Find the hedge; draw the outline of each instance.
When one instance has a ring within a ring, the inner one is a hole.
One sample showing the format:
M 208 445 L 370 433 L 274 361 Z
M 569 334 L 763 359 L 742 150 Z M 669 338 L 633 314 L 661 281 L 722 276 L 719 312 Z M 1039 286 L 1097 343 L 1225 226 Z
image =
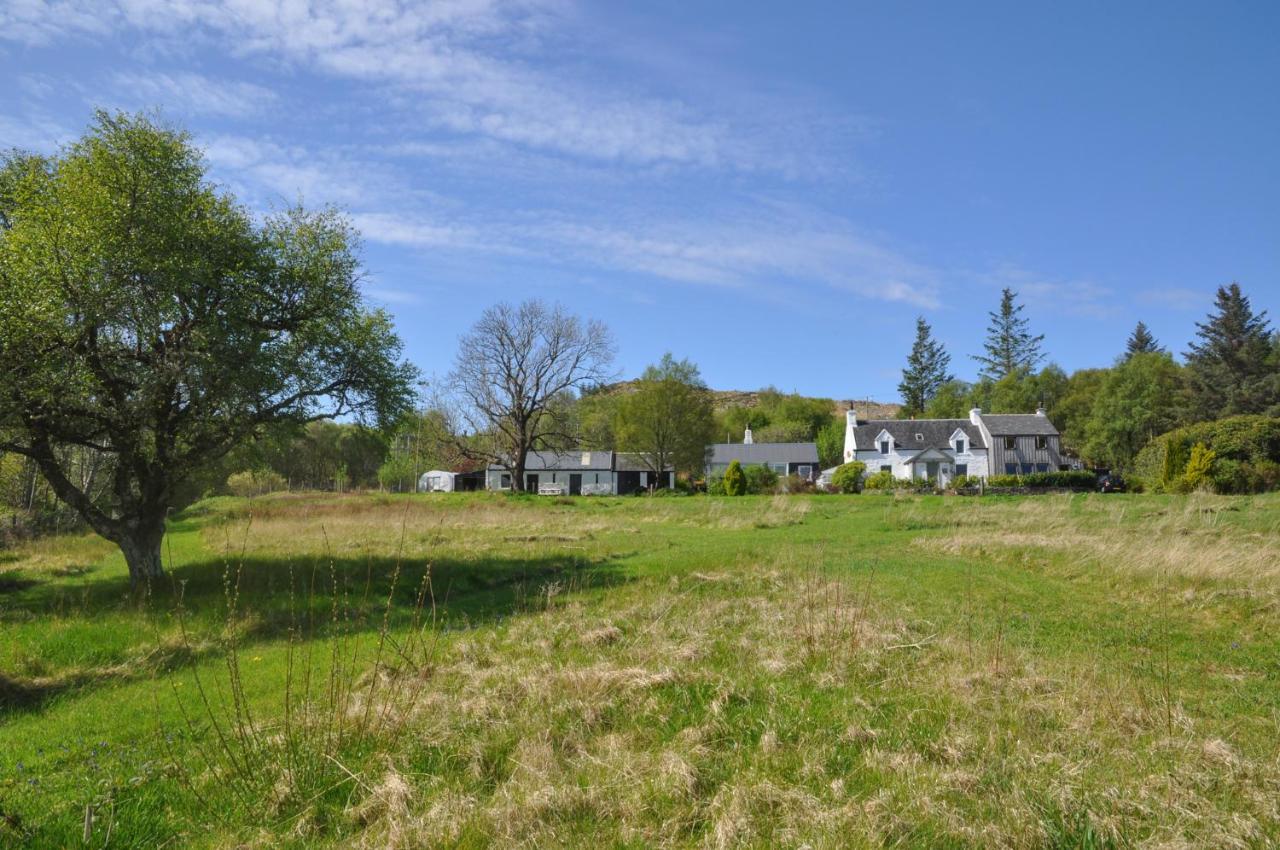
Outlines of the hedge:
M 1022 475 L 1001 475 L 991 476 L 987 482 L 987 486 L 1000 488 L 1005 487 L 1035 489 L 1057 489 L 1090 490 L 1096 488 L 1098 481 L 1096 474 L 1089 471 L 1076 470 L 1072 471 L 1039 472 Z
M 1133 474 L 1153 489 L 1168 492 L 1186 488 L 1185 471 L 1195 445 L 1202 444 L 1214 453 L 1208 477 L 1211 488 L 1220 493 L 1256 493 L 1280 488 L 1280 418 L 1257 415 L 1245 415 L 1187 426 L 1154 438 L 1139 453 L 1133 464 Z

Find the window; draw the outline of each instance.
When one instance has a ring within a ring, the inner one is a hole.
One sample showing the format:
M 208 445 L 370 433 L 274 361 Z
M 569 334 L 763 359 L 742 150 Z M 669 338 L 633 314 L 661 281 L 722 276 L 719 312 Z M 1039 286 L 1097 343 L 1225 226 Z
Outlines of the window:
M 1016 450 L 1017 446 L 1017 441 L 1016 437 L 1010 436 L 1006 436 L 1004 439 L 1004 448 L 1009 451 Z
M 925 436 L 921 433 L 916 433 L 914 438 L 918 441 L 923 441 Z
M 880 465 L 879 472 L 892 473 L 892 465 Z
M 1005 463 L 1005 473 L 1008 475 L 1014 475 L 1018 474 L 1018 465 L 1015 463 Z
M 511 475 L 505 473 L 500 476 L 500 489 L 509 489 L 511 486 Z
M 806 480 L 810 478 L 812 474 L 812 465 L 799 465 L 798 470 L 798 475 Z
M 1046 450 L 1048 446 L 1048 440 L 1047 436 L 1035 436 L 1035 448 L 1038 450 Z
M 955 476 L 963 476 L 967 475 L 967 464 L 956 464 L 955 469 Z
M 890 441 L 887 439 L 880 441 L 880 453 L 883 455 L 888 455 L 890 452 Z
M 783 463 L 770 463 L 768 465 L 772 471 L 780 475 L 787 475 L 787 464 Z
M 1021 465 L 1021 473 L 1025 475 L 1026 474 L 1031 474 L 1034 470 L 1034 464 L 1026 463 Z
M 1049 465 L 1046 463 L 1037 463 L 1036 466 L 1036 471 L 1043 473 L 1049 471 Z
M 957 454 L 963 454 L 966 450 L 966 442 L 962 437 L 956 440 L 955 446 L 955 450 Z

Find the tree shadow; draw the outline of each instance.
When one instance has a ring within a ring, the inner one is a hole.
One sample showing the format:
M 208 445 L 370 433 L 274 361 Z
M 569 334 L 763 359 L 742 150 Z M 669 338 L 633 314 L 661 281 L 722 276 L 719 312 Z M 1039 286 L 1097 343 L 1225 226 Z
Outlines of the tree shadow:
M 543 609 L 547 596 L 580 594 L 628 582 L 615 556 L 590 559 L 579 554 L 549 554 L 438 559 L 377 557 L 315 558 L 247 556 L 238 560 L 205 559 L 180 565 L 139 593 L 124 575 L 100 576 L 72 584 L 38 584 L 13 593 L 3 609 L 25 619 L 51 615 L 89 619 L 102 612 L 136 611 L 142 628 L 153 628 L 155 619 L 171 624 L 179 614 L 191 638 L 181 644 L 158 645 L 126 663 L 69 671 L 62 675 L 28 679 L 0 673 L 0 718 L 9 712 L 38 710 L 56 696 L 108 682 L 144 678 L 227 651 L 231 635 L 239 646 L 280 639 L 323 640 L 335 634 L 350 636 L 425 625 L 438 629 L 470 628 Z

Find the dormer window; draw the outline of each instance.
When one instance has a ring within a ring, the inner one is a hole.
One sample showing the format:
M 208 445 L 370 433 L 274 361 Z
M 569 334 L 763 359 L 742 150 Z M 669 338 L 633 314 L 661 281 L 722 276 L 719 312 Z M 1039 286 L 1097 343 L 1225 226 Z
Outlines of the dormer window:
M 963 454 L 966 450 L 966 442 L 964 438 L 958 438 L 955 442 L 955 452 L 958 454 Z
M 879 444 L 880 452 L 883 455 L 888 455 L 890 452 L 890 440 L 886 439 L 882 439 Z

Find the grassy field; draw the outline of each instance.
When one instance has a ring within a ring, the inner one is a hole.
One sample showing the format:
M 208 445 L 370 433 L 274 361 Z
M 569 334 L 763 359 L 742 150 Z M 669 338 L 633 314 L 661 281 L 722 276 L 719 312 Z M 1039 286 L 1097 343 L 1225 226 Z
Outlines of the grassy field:
M 1259 847 L 1280 845 L 1280 497 L 1141 496 L 536 499 L 479 494 L 423 497 L 301 495 L 203 502 L 172 522 L 167 554 L 173 582 L 131 595 L 120 556 L 94 537 L 56 537 L 0 554 L 0 846 L 388 846 Z

